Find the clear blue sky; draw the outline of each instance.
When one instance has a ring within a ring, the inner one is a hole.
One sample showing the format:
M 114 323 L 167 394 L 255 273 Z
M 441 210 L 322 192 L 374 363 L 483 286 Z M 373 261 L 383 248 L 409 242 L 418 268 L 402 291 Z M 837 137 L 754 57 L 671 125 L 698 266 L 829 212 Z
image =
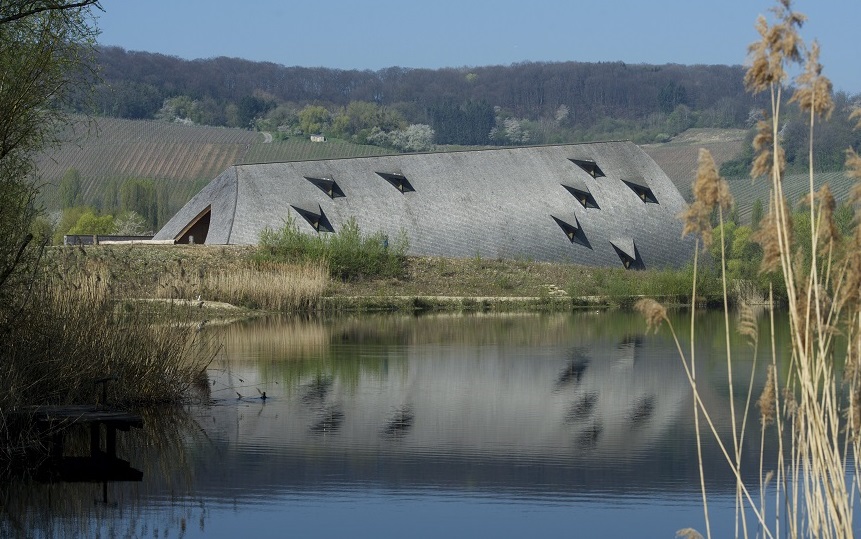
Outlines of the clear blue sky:
M 105 13 L 99 13 L 100 43 L 130 50 L 156 52 L 191 59 L 225 56 L 272 62 L 284 65 L 375 70 L 391 66 L 432 68 L 510 64 L 525 61 L 622 61 L 628 63 L 745 64 L 747 45 L 758 38 L 754 25 L 757 16 L 778 3 L 773 0 L 664 0 L 652 2 L 641 0 L 444 0 L 422 1 L 396 0 L 248 0 L 244 2 L 219 0 L 102 0 Z M 819 39 L 825 71 L 837 89 L 861 94 L 860 40 L 861 0 L 795 0 L 794 9 L 810 17 L 801 32 L 806 41 Z

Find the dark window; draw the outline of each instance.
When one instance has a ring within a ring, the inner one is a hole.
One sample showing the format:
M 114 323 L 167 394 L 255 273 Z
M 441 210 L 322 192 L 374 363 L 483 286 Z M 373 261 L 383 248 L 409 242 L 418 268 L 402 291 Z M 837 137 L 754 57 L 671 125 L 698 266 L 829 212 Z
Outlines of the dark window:
M 600 209 L 595 199 L 589 190 L 586 187 L 580 188 L 564 184 L 561 185 L 578 200 L 584 208 L 593 208 Z
M 658 201 L 652 191 L 648 186 L 645 180 L 642 178 L 636 177 L 638 178 L 623 178 L 622 180 L 629 188 L 633 190 L 640 199 L 645 203 L 651 203 L 658 204 Z
M 605 175 L 596 162 L 593 160 L 580 159 L 570 158 L 569 160 L 577 165 L 591 176 L 594 178 L 601 177 L 605 177 Z
M 575 216 L 566 220 L 561 219 L 551 215 L 551 216 L 557 224 L 564 232 L 571 243 L 576 243 L 582 245 L 591 249 L 591 245 L 586 237 Z M 571 220 L 575 224 L 570 224 Z
M 325 215 L 321 207 L 318 206 L 318 210 L 312 210 L 305 208 L 299 207 L 295 205 L 290 206 L 298 213 L 318 232 L 334 232 L 333 227 Z
M 305 179 L 312 183 L 331 198 L 345 197 L 345 195 L 337 183 L 332 178 L 318 177 L 307 177 L 306 175 Z
M 610 242 L 617 255 L 626 269 L 645 269 L 644 265 L 635 244 L 633 240 L 629 238 L 618 238 L 620 239 L 610 240 Z
M 196 217 L 189 222 L 175 238 L 176 243 L 185 244 L 195 243 L 200 244 L 205 243 L 209 230 L 211 218 L 211 205 L 208 205 L 205 209 L 200 212 Z
M 377 172 L 377 174 L 387 181 L 402 193 L 411 192 L 416 191 L 405 176 L 399 173 L 393 173 Z

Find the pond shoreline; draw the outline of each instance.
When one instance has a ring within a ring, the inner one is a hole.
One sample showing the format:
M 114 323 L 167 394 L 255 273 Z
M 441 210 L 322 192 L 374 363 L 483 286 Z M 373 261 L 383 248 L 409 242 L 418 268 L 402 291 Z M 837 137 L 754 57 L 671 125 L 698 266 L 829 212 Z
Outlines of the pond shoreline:
M 579 310 L 629 308 L 639 299 L 647 296 L 639 295 L 622 297 L 594 296 L 570 297 L 566 295 L 525 297 L 521 296 L 446 296 L 424 295 L 407 296 L 401 295 L 380 295 L 376 296 L 331 296 L 322 298 L 323 312 L 459 312 L 463 313 L 480 312 L 564 312 Z M 688 307 L 690 303 L 680 303 L 673 297 L 664 303 L 668 306 Z
M 232 317 L 274 312 L 285 313 L 423 311 L 469 312 L 560 311 L 600 308 L 629 308 L 641 297 L 652 297 L 668 306 L 690 306 L 692 268 L 632 271 L 621 268 L 600 268 L 573 264 L 516 260 L 469 258 L 407 257 L 401 274 L 396 277 L 368 275 L 345 281 L 325 276 L 325 271 L 309 276 L 306 271 L 319 263 L 307 261 L 288 263 L 261 262 L 253 260 L 258 248 L 251 246 L 113 246 L 59 247 L 51 249 L 48 258 L 63 266 L 63 270 L 95 268 L 113 283 L 114 299 L 128 307 L 152 310 L 158 315 L 178 307 L 183 311 L 202 309 L 209 318 Z M 700 271 L 696 305 L 709 307 L 722 305 L 719 280 Z M 250 289 L 240 292 L 226 290 L 221 283 L 225 278 L 234 278 Z M 152 299 L 166 301 L 170 307 L 165 309 Z

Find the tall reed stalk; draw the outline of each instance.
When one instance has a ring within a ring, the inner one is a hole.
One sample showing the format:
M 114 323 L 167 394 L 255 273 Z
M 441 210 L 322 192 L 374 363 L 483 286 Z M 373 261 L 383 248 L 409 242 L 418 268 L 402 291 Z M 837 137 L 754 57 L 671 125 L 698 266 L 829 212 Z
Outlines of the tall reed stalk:
M 702 415 L 736 480 L 736 536 L 852 538 L 853 534 L 853 501 L 859 493 L 859 468 L 857 462 L 861 445 L 861 240 L 861 216 L 856 209 L 856 232 L 847 245 L 842 242 L 834 220 L 835 201 L 827 186 L 815 192 L 813 178 L 814 125 L 832 114 L 831 83 L 822 74 L 817 43 L 807 47 L 798 33 L 806 17 L 792 10 L 791 0 L 781 0 L 773 10 L 774 23 L 761 16 L 756 25 L 762 39 L 750 46 L 751 64 L 744 80 L 750 92 L 769 92 L 771 114 L 757 125 L 752 178 L 771 183 L 770 209 L 757 238 L 764 251 L 762 271 L 781 279 L 786 289 L 792 352 L 788 366 L 778 366 L 774 336 L 774 305 L 771 301 L 771 359 L 766 366 L 766 384 L 757 403 L 761 414 L 760 467 L 756 484 L 743 481 L 740 449 L 746 434 L 746 418 L 751 409 L 754 373 L 748 383 L 744 409 L 736 411 L 731 357 L 728 348 L 726 362 L 732 430 L 732 447 L 722 440 L 698 391 L 693 352 L 687 358 L 663 307 L 651 299 L 637 303 L 652 328 L 665 321 L 675 340 L 693 391 L 696 418 Z M 808 204 L 811 230 L 809 245 L 804 245 L 792 235 L 791 213 L 783 191 L 784 153 L 780 144 L 781 109 L 792 66 L 803 66 L 788 103 L 796 103 L 807 116 L 810 131 Z M 712 242 L 710 218 L 716 210 L 719 220 L 730 203 L 726 182 L 718 175 L 710 155 L 702 149 L 694 190 L 695 200 L 683 215 L 686 233 L 697 233 L 705 244 Z M 774 428 L 777 441 L 775 470 L 763 469 L 766 430 Z M 738 329 L 757 343 L 757 327 L 748 308 L 742 306 Z M 847 150 L 848 175 L 861 181 L 861 158 L 853 150 Z M 707 536 L 711 537 L 705 482 L 702 486 Z M 776 499 L 773 517 L 764 503 L 769 488 Z M 853 203 L 861 203 L 861 185 L 853 191 Z M 725 311 L 727 339 L 731 330 L 731 315 Z M 846 359 L 842 371 L 838 360 L 845 346 Z M 688 529 L 679 533 L 696 533 Z

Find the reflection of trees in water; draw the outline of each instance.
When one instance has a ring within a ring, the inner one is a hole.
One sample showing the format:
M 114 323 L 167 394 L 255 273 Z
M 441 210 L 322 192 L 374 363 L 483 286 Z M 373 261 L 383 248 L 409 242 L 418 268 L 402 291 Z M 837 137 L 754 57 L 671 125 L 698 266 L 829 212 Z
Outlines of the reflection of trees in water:
M 597 466 L 624 466 L 647 456 L 659 465 L 629 471 L 640 480 L 658 476 L 671 460 L 673 470 L 698 481 L 692 426 L 690 390 L 673 343 L 663 335 L 644 337 L 645 324 L 636 314 L 580 312 L 548 315 L 388 316 L 350 317 L 326 321 L 305 320 L 288 324 L 289 333 L 308 325 L 319 338 L 321 327 L 328 341 L 316 356 L 305 354 L 310 349 L 302 344 L 299 356 L 237 358 L 245 371 L 256 368 L 259 380 L 287 380 L 259 419 L 241 415 L 256 408 L 224 406 L 224 424 L 231 413 L 237 414 L 232 440 L 258 436 L 258 444 L 281 443 L 296 455 L 313 454 L 298 467 L 317 467 L 321 455 L 334 462 L 345 450 L 419 468 L 439 461 L 441 471 L 458 459 L 564 462 L 575 461 L 587 471 Z M 697 344 L 704 385 L 713 375 L 709 333 Z M 703 397 L 714 401 L 718 410 L 726 402 L 717 380 L 718 392 L 703 388 Z M 269 421 L 266 414 L 290 418 L 287 424 Z M 700 327 L 709 328 L 710 313 L 704 313 Z M 261 477 L 274 477 L 275 470 L 261 471 Z M 266 339 L 265 334 L 253 331 L 254 339 Z M 442 479 L 456 484 L 459 479 L 446 475 Z M 282 328 L 272 325 L 270 331 L 277 334 Z
M 225 353 L 221 360 L 237 368 L 250 362 L 259 372 L 260 379 L 270 381 L 276 380 L 288 387 L 301 387 L 311 375 L 322 373 L 354 388 L 363 375 L 388 375 L 392 369 L 405 373 L 406 348 L 414 345 L 437 344 L 475 346 L 547 346 L 577 336 L 578 340 L 587 342 L 613 335 L 616 340 L 619 333 L 632 333 L 642 329 L 642 320 L 632 313 L 583 311 L 576 313 L 561 313 L 539 314 L 519 313 L 429 314 L 418 317 L 409 315 L 354 315 L 325 319 L 309 317 L 289 318 L 276 317 L 252 320 L 220 329 L 219 337 L 225 339 Z M 559 385 L 578 381 L 588 361 L 572 359 L 569 371 L 560 373 Z M 229 366 L 217 363 L 213 367 L 229 370 Z M 357 348 L 363 349 L 362 355 L 354 353 Z
M 384 317 L 354 318 L 326 322 L 302 320 L 251 328 L 248 335 L 233 335 L 248 355 L 229 360 L 263 380 L 288 381 L 264 403 L 235 400 L 200 409 L 199 425 L 182 414 L 170 415 L 161 410 L 145 415 L 145 430 L 118 435 L 118 455 L 145 472 L 144 484 L 110 484 L 111 508 L 92 503 L 101 499 L 101 486 L 74 484 L 33 485 L 23 477 L 0 478 L 0 536 L 65 535 L 178 536 L 187 528 L 205 528 L 207 513 L 201 502 L 185 501 L 189 493 L 220 498 L 229 486 L 231 501 L 283 488 L 316 489 L 322 475 L 335 473 L 344 483 L 506 489 L 534 492 L 545 488 L 576 492 L 654 488 L 669 470 L 696 485 L 699 478 L 692 435 L 690 391 L 673 346 L 659 336 L 637 339 L 644 326 L 638 316 L 610 314 L 577 313 L 566 315 L 396 317 L 373 330 Z M 699 352 L 703 386 L 710 382 L 710 339 L 704 338 Z M 713 410 L 726 409 L 725 393 L 702 388 Z M 70 452 L 88 450 L 87 430 L 70 442 Z M 139 509 L 142 502 L 156 505 L 155 518 Z M 707 448 L 706 461 L 720 463 L 723 457 Z M 754 471 L 759 464 L 746 449 L 744 457 Z M 289 341 L 297 337 L 298 356 L 291 356 Z M 390 326 L 398 331 L 389 339 L 381 328 Z M 469 337 L 469 325 L 479 333 Z M 746 369 L 740 354 L 738 368 Z
M 62 537 L 137 536 L 159 533 L 163 536 L 180 536 L 191 521 L 204 528 L 205 512 L 199 505 L 174 505 L 171 511 L 161 515 L 155 527 L 143 512 L 142 503 L 146 498 L 169 492 L 181 494 L 193 492 L 195 463 L 187 448 L 190 438 L 206 443 L 201 428 L 183 409 L 159 408 L 139 411 L 144 419 L 144 428 L 118 433 L 116 441 L 118 456 L 143 472 L 144 482 L 107 482 L 107 503 L 103 503 L 103 483 L 38 483 L 33 479 L 32 470 L 20 469 L 0 479 L 0 537 Z M 90 444 L 89 427 L 69 427 L 66 437 L 64 456 L 83 456 L 89 454 Z

